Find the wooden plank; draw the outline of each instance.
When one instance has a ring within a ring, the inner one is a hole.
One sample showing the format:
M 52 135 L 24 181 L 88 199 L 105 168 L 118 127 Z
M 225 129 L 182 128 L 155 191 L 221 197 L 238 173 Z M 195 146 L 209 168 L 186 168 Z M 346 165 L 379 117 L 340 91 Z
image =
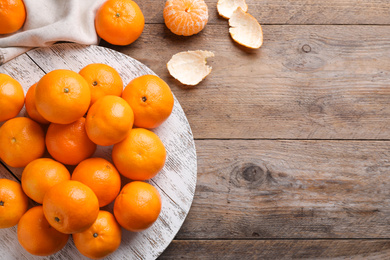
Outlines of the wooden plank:
M 390 24 L 389 15 L 390 5 L 389 1 L 383 0 L 362 0 L 358 1 L 352 0 L 329 0 L 325 1 L 317 0 L 246 0 L 248 7 L 248 12 L 256 18 L 262 24 Z M 146 1 L 136 1 L 140 6 L 145 16 L 146 23 L 163 23 L 163 9 L 166 1 L 160 1 L 158 4 L 157 1 L 148 0 Z M 227 21 L 218 15 L 216 7 L 218 0 L 206 0 L 209 11 L 209 20 L 208 24 L 221 24 Z
M 271 139 L 275 138 L 290 139 L 388 139 L 390 135 L 390 47 L 390 26 L 264 26 L 264 46 L 257 50 L 246 50 L 232 42 L 228 33 L 228 26 L 219 25 L 209 26 L 202 36 L 192 38 L 168 37 L 163 24 L 147 25 L 141 38 L 131 45 L 126 47 L 109 46 L 141 61 L 152 69 L 170 85 L 181 104 L 191 124 L 195 138 L 258 138 Z M 166 68 L 166 62 L 177 52 L 196 49 L 211 50 L 216 55 L 207 62 L 214 68 L 211 74 L 197 86 L 192 88 L 184 87 L 170 76 Z
M 326 258 L 339 259 L 390 259 L 390 240 L 264 240 L 203 240 L 188 240 L 184 241 L 178 240 L 174 240 L 164 253 L 158 259 L 241 259 L 315 259 L 322 259 Z
M 181 239 L 221 239 L 296 238 L 390 238 L 390 228 L 390 177 L 389 172 L 390 142 L 376 141 L 280 141 L 258 140 L 197 140 L 196 144 L 198 155 L 198 179 L 194 202 L 186 220 L 176 238 Z

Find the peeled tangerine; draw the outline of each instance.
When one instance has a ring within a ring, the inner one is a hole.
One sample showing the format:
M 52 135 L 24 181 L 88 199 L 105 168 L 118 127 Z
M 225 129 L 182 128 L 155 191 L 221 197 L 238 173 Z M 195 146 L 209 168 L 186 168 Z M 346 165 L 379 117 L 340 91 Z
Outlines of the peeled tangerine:
M 247 4 L 246 4 L 245 0 L 219 0 L 217 4 L 217 8 L 219 15 L 220 15 L 225 18 L 229 19 L 232 15 L 235 10 L 239 7 L 245 12 L 247 12 L 248 8 Z
M 206 64 L 207 60 L 206 59 L 210 57 L 214 57 L 214 53 L 209 51 L 204 51 L 199 50 L 193 51 L 181 52 L 173 55 L 169 62 L 167 63 L 167 67 L 171 75 L 178 80 L 183 84 L 188 85 L 196 85 L 200 82 L 211 72 L 212 68 Z
M 245 12 L 239 7 L 233 12 L 229 20 L 230 29 L 229 30 L 230 34 L 234 41 L 244 46 L 255 49 L 260 48 L 263 42 L 263 34 L 262 29 L 260 25 L 254 17 L 249 14 Z

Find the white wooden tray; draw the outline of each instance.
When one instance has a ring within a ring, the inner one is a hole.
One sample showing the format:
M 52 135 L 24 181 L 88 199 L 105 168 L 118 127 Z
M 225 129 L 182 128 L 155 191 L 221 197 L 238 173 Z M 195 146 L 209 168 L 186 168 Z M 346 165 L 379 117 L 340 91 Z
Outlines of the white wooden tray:
M 188 213 L 194 196 L 197 176 L 197 167 L 196 152 L 192 132 L 186 117 L 179 103 L 175 97 L 175 103 L 171 116 L 159 127 L 153 130 L 162 139 L 167 151 L 167 158 L 165 166 L 159 174 L 149 182 L 160 191 L 162 199 L 162 210 L 158 219 L 150 228 L 142 232 L 134 233 L 124 230 L 120 248 L 105 259 L 156 259 L 170 243 L 180 228 Z M 14 59 L 0 67 L 0 73 L 5 73 L 18 80 L 26 93 L 29 87 L 35 83 L 46 73 L 56 69 L 69 69 L 77 72 L 86 65 L 92 63 L 104 63 L 113 67 L 120 73 L 125 87 L 133 78 L 147 74 L 156 74 L 146 66 L 130 57 L 107 48 L 65 43 L 67 44 L 58 44 L 51 47 L 35 49 Z M 7 229 L 0 229 L 0 259 L 46 259 L 41 257 L 34 257 L 25 251 L 18 242 L 15 227 Z M 49 258 L 51 259 L 87 259 L 80 254 L 70 239 L 65 248 Z M 19 179 L 24 168 L 17 168 L 7 167 L 15 175 L 13 176 L 0 165 L 0 178 Z M 111 147 L 98 147 L 94 156 L 102 157 L 111 161 Z M 24 107 L 19 116 L 26 115 Z M 112 204 L 104 208 L 112 211 Z

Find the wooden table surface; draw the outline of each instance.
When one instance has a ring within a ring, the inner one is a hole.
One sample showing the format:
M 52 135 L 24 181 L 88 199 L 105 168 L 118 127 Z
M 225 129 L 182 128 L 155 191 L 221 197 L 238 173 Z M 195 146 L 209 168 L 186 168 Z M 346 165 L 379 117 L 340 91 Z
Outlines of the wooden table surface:
M 141 37 L 130 46 L 114 46 L 102 41 L 99 45 L 111 48 L 135 58 L 149 67 L 170 85 L 186 114 L 194 135 L 198 159 L 198 176 L 195 197 L 190 211 L 181 229 L 171 244 L 162 255 L 160 259 L 232 259 L 359 258 L 390 259 L 390 9 L 390 0 L 247 0 L 249 11 L 262 25 L 265 44 L 258 50 L 250 50 L 240 46 L 230 39 L 227 20 L 218 16 L 216 9 L 217 0 L 206 0 L 209 10 L 209 21 L 202 33 L 189 37 L 174 36 L 164 25 L 162 14 L 165 1 L 157 0 L 137 1 L 145 16 L 146 25 Z M 184 87 L 169 75 L 166 64 L 174 53 L 197 49 L 213 51 L 216 55 L 207 62 L 213 67 L 211 74 L 196 87 Z

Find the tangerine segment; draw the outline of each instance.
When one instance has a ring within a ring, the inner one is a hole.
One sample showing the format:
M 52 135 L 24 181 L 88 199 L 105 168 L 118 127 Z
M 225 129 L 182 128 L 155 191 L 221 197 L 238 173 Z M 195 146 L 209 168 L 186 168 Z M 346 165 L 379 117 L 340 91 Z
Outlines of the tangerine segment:
M 25 250 L 31 254 L 39 256 L 46 256 L 51 255 L 57 252 L 63 248 L 67 243 L 69 236 L 68 234 L 64 234 L 51 227 L 44 215 L 42 206 L 37 206 L 32 208 L 25 213 L 20 220 L 18 224 L 17 234 L 19 242 Z
M 143 30 L 145 22 L 143 14 L 138 5 L 133 0 L 108 0 L 98 9 L 95 20 L 95 27 L 98 34 L 101 38 L 110 43 L 116 45 L 126 45 L 130 44 L 139 38 Z
M 229 30 L 230 34 L 234 41 L 246 47 L 250 48 L 257 49 L 261 47 L 263 43 L 263 34 L 262 29 L 260 25 L 256 19 L 251 15 L 245 12 L 239 6 L 233 13 L 229 21 L 229 26 L 230 26 Z
M 16 225 L 22 216 L 26 211 L 28 207 L 28 197 L 24 193 L 20 184 L 14 181 L 7 179 L 0 179 L 0 228 L 8 228 Z
M 13 167 L 24 167 L 32 161 L 41 157 L 45 150 L 45 137 L 44 132 L 39 124 L 29 118 L 23 117 L 17 117 L 7 121 L 0 129 L 0 158 L 7 164 Z
M 208 21 L 208 9 L 206 3 L 202 0 L 167 0 L 163 13 L 164 20 L 166 25 L 173 33 L 177 35 L 190 36 L 198 33 L 204 28 Z
M 12 118 L 17 116 L 24 104 L 24 92 L 22 87 L 18 81 L 8 75 L 0 73 L 0 122 L 5 121 Z M 1 11 L 1 6 L 0 9 Z
M 83 232 L 74 234 L 72 235 L 76 248 L 85 256 L 94 259 L 98 259 L 103 258 L 114 252 L 120 245 L 121 241 L 122 231 L 120 226 L 115 219 L 115 218 L 110 212 L 101 210 L 96 221 L 90 228 Z
M 15 32 L 19 30 L 23 25 L 25 21 L 26 17 L 26 11 L 25 6 L 22 0 L 0 0 L 0 34 L 7 34 Z
M 35 95 L 36 106 L 39 113 L 47 120 L 54 123 L 63 124 L 68 124 L 74 122 L 85 114 L 89 107 L 91 99 L 91 93 L 87 82 L 82 76 L 75 72 L 68 70 L 61 69 L 57 70 L 53 70 L 42 77 L 36 86 Z

